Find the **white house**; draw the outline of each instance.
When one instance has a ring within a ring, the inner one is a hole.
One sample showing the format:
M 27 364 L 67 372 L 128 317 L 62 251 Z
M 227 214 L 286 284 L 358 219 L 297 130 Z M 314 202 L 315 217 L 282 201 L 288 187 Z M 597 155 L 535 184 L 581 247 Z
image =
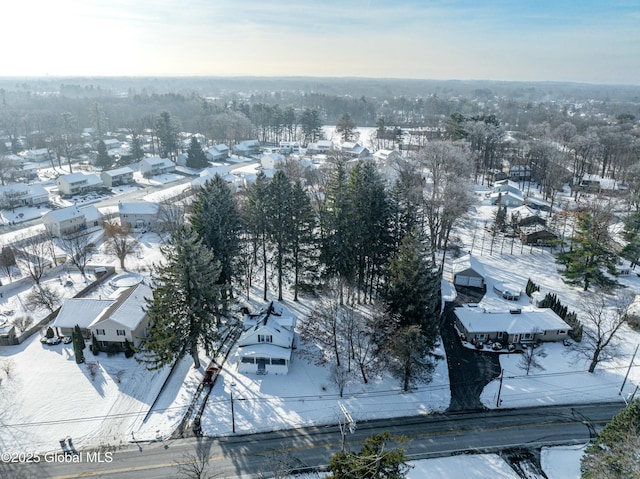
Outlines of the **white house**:
M 299 142 L 293 141 L 281 141 L 279 144 L 279 148 L 281 153 L 284 154 L 296 154 L 300 153 L 300 146 Z
M 318 140 L 317 142 L 309 143 L 306 148 L 306 154 L 311 155 L 327 154 L 332 148 L 333 144 L 331 140 Z
M 62 196 L 70 196 L 96 190 L 104 186 L 102 179 L 96 174 L 85 174 L 78 172 L 72 173 L 58 177 L 56 181 L 59 191 Z
M 268 153 L 261 156 L 261 166 L 263 169 L 272 170 L 284 165 L 286 159 L 282 154 L 278 153 Z
M 383 162 L 387 162 L 392 163 L 403 158 L 401 153 L 396 150 L 380 149 L 373 154 L 374 158 Z
M 368 157 L 370 153 L 368 149 L 355 142 L 343 142 L 341 146 L 341 151 L 346 154 L 354 158 L 364 158 Z
M 118 207 L 120 222 L 122 226 L 128 226 L 135 229 L 145 229 L 154 230 L 160 220 L 159 216 L 160 208 L 160 204 L 155 202 L 120 202 Z
M 212 147 L 208 148 L 205 152 L 206 157 L 209 161 L 216 162 L 225 161 L 229 156 L 229 149 L 227 145 L 223 144 L 217 144 Z
M 521 193 L 517 193 L 510 191 L 506 191 L 504 192 L 494 192 L 490 194 L 490 200 L 492 205 L 497 205 L 516 208 L 521 206 L 525 203 L 523 197 Z
M 170 160 L 166 158 L 154 157 L 148 157 L 141 160 L 139 164 L 139 169 L 143 176 L 147 177 L 165 174 L 175 171 L 176 165 Z
M 49 151 L 46 147 L 41 149 L 37 149 L 29 150 L 25 153 L 25 158 L 30 161 L 38 162 L 49 161 L 51 158 Z
M 35 184 L 29 185 L 22 183 L 17 183 L 0 186 L 0 208 L 8 208 L 10 209 L 22 206 L 35 206 L 49 202 L 48 193 L 41 184 Z
M 125 350 L 125 340 L 130 342 L 133 347 L 138 346 L 147 333 L 148 319 L 143 308 L 146 304 L 145 297 L 152 297 L 151 289 L 144 282 L 125 288 L 118 288 L 110 298 L 106 299 L 84 298 L 73 298 L 65 301 L 51 327 L 57 330 L 59 335 L 70 335 L 75 325 L 79 326 L 85 338 L 90 338 L 93 333 L 102 351 L 114 347 L 118 350 Z
M 279 303 L 274 301 L 257 313 L 250 315 L 245 315 L 243 326 L 244 330 L 238 341 L 237 357 L 239 357 L 238 372 L 246 373 L 266 374 L 270 372 L 274 374 L 288 374 L 294 342 L 295 335 L 294 331 L 297 321 L 296 317 Z
M 101 349 L 106 350 L 113 348 L 117 350 L 124 350 L 126 340 L 134 347 L 139 346 L 143 338 L 147 336 L 147 328 L 149 320 L 144 309 L 146 305 L 145 298 L 152 298 L 152 290 L 144 282 L 125 288 L 119 288 L 111 298 L 115 301 L 99 315 L 89 326 L 90 331 L 96 338 Z
M 125 166 L 120 168 L 101 172 L 101 178 L 105 186 L 109 187 L 113 187 L 128 184 L 133 182 L 134 170 L 127 166 Z
M 114 138 L 110 139 L 103 140 L 107 150 L 114 150 L 120 148 L 121 144 L 119 140 Z
M 506 344 L 526 343 L 538 341 L 558 341 L 566 338 L 571 327 L 549 308 L 540 309 L 536 308 L 516 308 L 509 311 L 487 311 L 479 307 L 458 307 L 453 311 L 456 317 L 455 324 L 456 328 L 463 339 L 475 344 L 493 340 Z
M 102 215 L 95 206 L 91 205 L 80 208 L 76 205 L 50 211 L 43 216 L 43 222 L 52 235 L 58 237 L 74 233 L 91 228 L 100 226 L 102 221 Z
M 246 140 L 242 142 L 233 146 L 233 152 L 238 155 L 241 156 L 249 157 L 257 155 L 260 153 L 260 142 L 257 140 Z

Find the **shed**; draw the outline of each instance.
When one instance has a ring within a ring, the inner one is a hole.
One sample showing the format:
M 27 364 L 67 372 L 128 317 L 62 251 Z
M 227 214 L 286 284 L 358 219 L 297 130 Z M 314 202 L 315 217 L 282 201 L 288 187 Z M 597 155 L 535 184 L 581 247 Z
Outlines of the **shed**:
M 486 285 L 484 272 L 482 266 L 470 253 L 453 261 L 453 284 L 457 286 L 466 286 L 480 288 L 485 288 Z

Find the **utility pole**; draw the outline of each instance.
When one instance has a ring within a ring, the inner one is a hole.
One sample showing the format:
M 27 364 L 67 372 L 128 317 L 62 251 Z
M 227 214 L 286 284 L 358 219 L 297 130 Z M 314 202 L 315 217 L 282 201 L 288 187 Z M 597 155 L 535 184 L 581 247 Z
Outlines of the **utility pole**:
M 501 391 L 503 383 L 504 373 L 504 369 L 501 370 L 500 378 L 500 382 L 499 387 L 496 404 L 496 408 L 499 408 L 501 400 L 500 399 Z
M 344 451 L 345 439 L 348 428 L 349 433 L 354 434 L 356 427 L 356 423 L 344 405 L 340 402 L 339 406 L 343 415 L 342 419 L 339 422 L 339 426 L 341 434 L 341 450 Z
M 233 390 L 231 390 L 230 393 L 231 406 L 232 422 L 232 432 L 235 433 L 235 424 L 234 405 Z
M 619 391 L 619 395 L 621 395 L 624 387 L 625 385 L 636 355 L 640 344 L 636 346 L 636 347 L 630 363 L 628 368 L 624 379 L 620 389 Z

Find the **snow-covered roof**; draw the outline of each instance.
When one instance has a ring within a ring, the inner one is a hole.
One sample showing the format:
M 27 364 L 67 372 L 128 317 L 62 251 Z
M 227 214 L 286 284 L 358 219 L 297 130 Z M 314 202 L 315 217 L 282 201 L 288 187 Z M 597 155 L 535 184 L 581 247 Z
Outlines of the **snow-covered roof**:
M 157 214 L 160 207 L 159 203 L 151 202 L 125 202 L 118 205 L 119 214 L 146 214 L 150 215 Z
M 114 177 L 126 174 L 133 174 L 134 170 L 127 166 L 125 166 L 120 168 L 106 171 L 102 172 L 106 175 Z
M 227 175 L 230 171 L 229 166 L 225 165 L 220 165 L 218 166 L 214 166 L 206 168 L 200 172 L 200 177 L 208 176 L 212 178 L 217 174 L 221 176 Z
M 149 157 L 147 158 L 143 158 L 141 161 L 146 163 L 151 166 L 154 166 L 158 165 L 163 166 L 173 166 L 174 164 L 171 160 L 167 158 L 153 157 Z
M 80 211 L 85 217 L 85 221 L 90 222 L 96 220 L 102 219 L 102 215 L 95 205 L 89 205 L 80 209 Z
M 93 173 L 91 174 L 85 175 L 87 181 L 87 185 L 90 186 L 94 186 L 103 184 L 103 182 L 99 175 Z
M 533 216 L 539 216 L 537 211 L 536 211 L 529 207 L 525 205 L 514 208 L 514 209 L 510 210 L 512 215 L 517 214 L 520 218 L 521 219 L 527 218 Z
M 49 217 L 59 222 L 65 221 L 77 217 L 84 216 L 84 212 L 80 210 L 77 205 L 72 205 L 72 206 L 50 211 L 45 214 L 46 217 Z
M 473 270 L 479 275 L 483 277 L 485 276 L 484 269 L 482 265 L 474 255 L 468 254 L 463 256 L 452 261 L 452 270 L 454 274 L 460 273 L 460 272 Z
M 131 331 L 135 330 L 144 318 L 146 314 L 142 307 L 146 305 L 145 298 L 152 298 L 152 291 L 147 285 L 143 283 L 138 284 L 127 288 L 120 288 L 114 294 L 114 303 L 100 315 L 90 327 L 97 327 L 102 322 L 108 320 L 118 323 Z
M 78 325 L 82 328 L 87 328 L 107 309 L 116 302 L 114 299 L 98 299 L 75 298 L 66 300 L 51 327 L 72 328 Z
M 239 347 L 237 353 L 239 355 L 243 357 L 266 357 L 291 360 L 292 348 L 286 348 L 267 343 L 261 343 L 259 344 L 253 344 Z
M 454 310 L 457 317 L 470 334 L 502 331 L 511 334 L 519 334 L 532 333 L 536 331 L 567 330 L 572 329 L 560 317 L 549 308 L 521 310 L 521 313 L 513 314 L 508 311 L 504 311 L 488 312 L 480 308 L 459 307 Z
M 71 184 L 72 183 L 83 181 L 87 179 L 87 175 L 83 175 L 85 174 L 79 172 L 75 172 L 60 176 L 60 177 L 57 179 L 66 181 L 66 182 Z

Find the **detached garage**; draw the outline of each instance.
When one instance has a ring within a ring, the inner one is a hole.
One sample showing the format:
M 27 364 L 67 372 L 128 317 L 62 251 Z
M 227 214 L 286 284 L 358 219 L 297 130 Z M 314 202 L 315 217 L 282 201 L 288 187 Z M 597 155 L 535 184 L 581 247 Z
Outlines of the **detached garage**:
M 453 283 L 457 286 L 464 286 L 484 289 L 486 285 L 482 267 L 476 259 L 469 254 L 453 261 Z

